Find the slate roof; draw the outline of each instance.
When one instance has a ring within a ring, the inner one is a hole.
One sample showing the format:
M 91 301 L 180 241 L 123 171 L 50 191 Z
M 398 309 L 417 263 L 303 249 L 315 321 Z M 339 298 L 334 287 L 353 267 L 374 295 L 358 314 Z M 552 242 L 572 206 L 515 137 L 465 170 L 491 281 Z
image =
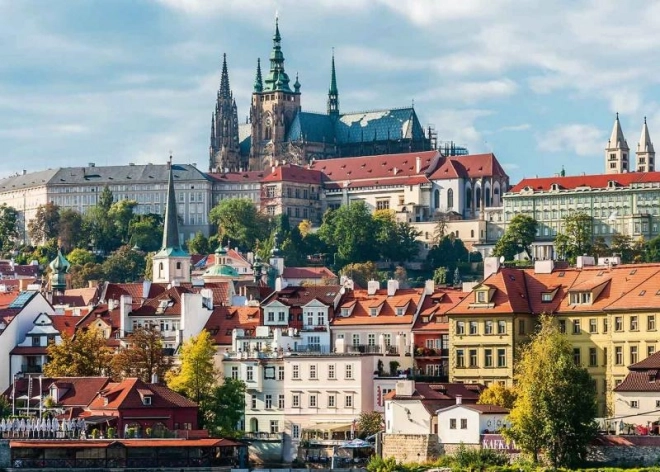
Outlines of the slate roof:
M 335 144 L 335 124 L 333 118 L 326 114 L 308 112 L 300 111 L 291 123 L 287 137 L 287 141 L 296 141 L 303 140 L 311 142 Z
M 259 183 L 267 173 L 264 171 L 246 171 L 244 172 L 213 173 L 207 174 L 210 178 L 217 182 L 230 183 L 239 183 L 243 182 L 250 183 Z
M 120 182 L 142 183 L 151 182 L 167 182 L 169 173 L 168 165 L 164 164 L 141 164 L 137 165 L 105 166 L 83 167 L 74 167 L 60 168 L 48 183 L 55 185 L 92 184 L 107 185 L 114 185 Z M 208 177 L 194 166 L 189 164 L 172 164 L 174 181 L 208 181 Z
M 16 175 L 0 179 L 0 191 L 9 191 L 44 186 L 57 174 L 60 169 L 56 168 L 57 169 L 49 169 L 41 171 Z

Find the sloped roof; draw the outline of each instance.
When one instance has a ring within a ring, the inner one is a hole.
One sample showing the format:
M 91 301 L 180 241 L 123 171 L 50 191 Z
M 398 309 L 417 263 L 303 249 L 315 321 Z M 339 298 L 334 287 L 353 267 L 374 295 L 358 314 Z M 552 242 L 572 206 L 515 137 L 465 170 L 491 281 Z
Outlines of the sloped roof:
M 410 107 L 404 108 L 378 110 L 363 112 L 353 112 L 340 115 L 335 124 L 335 135 L 339 144 L 405 139 L 425 140 L 424 130 L 418 119 L 414 108 Z
M 64 407 L 72 407 L 76 406 L 83 407 L 87 406 L 96 397 L 97 393 L 109 383 L 110 377 L 64 377 L 50 378 L 44 377 L 41 381 L 42 395 L 49 396 L 50 387 L 54 384 L 63 390 L 58 403 Z M 20 396 L 27 395 L 28 389 L 28 378 L 17 378 L 15 384 L 15 394 L 17 399 Z M 39 388 L 39 380 L 33 380 L 32 387 L 32 396 L 37 396 Z M 12 391 L 11 385 L 4 395 L 10 395 Z
M 205 325 L 204 329 L 210 333 L 215 345 L 232 345 L 232 330 L 236 329 L 255 330 L 261 323 L 260 308 L 248 306 L 219 306 L 214 308 L 212 313 Z
M 629 172 L 631 173 L 611 174 L 594 174 L 590 175 L 543 177 L 545 178 L 525 178 L 515 185 L 510 191 L 512 193 L 518 193 L 528 187 L 535 192 L 546 192 L 550 191 L 552 184 L 557 184 L 560 190 L 574 190 L 580 187 L 589 187 L 593 189 L 601 189 L 608 188 L 610 180 L 614 182 L 616 187 L 627 187 L 633 184 L 637 183 L 660 182 L 660 172 Z
M 521 313 L 530 313 L 531 309 L 528 299 L 527 289 L 524 270 L 508 268 L 502 268 L 500 271 L 490 276 L 484 281 L 482 285 L 486 285 L 495 290 L 490 301 L 491 305 L 476 305 L 474 295 L 468 295 L 463 299 L 454 307 L 447 312 L 452 315 L 467 314 Z
M 464 292 L 460 289 L 444 288 L 436 288 L 433 294 L 425 296 L 419 315 L 413 327 L 413 332 L 423 332 L 428 331 L 439 332 L 448 332 L 448 322 L 443 320 L 443 315 L 469 294 L 469 292 Z M 428 322 L 423 320 L 428 317 Z
M 196 408 L 197 404 L 164 386 L 157 384 L 147 384 L 137 378 L 127 378 L 117 383 L 109 383 L 106 388 L 97 390 L 100 394 L 96 396 L 88 405 L 90 410 L 109 410 L 134 408 L 139 409 L 143 409 L 170 408 L 174 407 L 181 408 Z M 150 405 L 144 405 L 139 391 L 146 393 L 150 392 L 152 399 Z M 108 404 L 104 404 L 104 397 L 108 398 Z
M 312 142 L 334 144 L 335 140 L 335 126 L 333 118 L 326 114 L 315 113 L 302 111 L 299 112 L 291 123 L 287 137 L 287 141 L 298 141 L 302 140 Z
M 243 172 L 213 173 L 207 174 L 211 179 L 217 182 L 232 183 L 259 183 L 267 173 L 264 171 L 245 171 Z
M 275 300 L 291 307 L 301 307 L 316 299 L 327 305 L 332 305 L 335 298 L 341 289 L 340 285 L 326 285 L 324 286 L 288 286 L 281 290 L 271 293 L 267 298 L 262 301 L 262 308 Z
M 59 168 L 51 169 L 23 174 L 16 175 L 0 179 L 0 191 L 11 191 L 43 186 L 50 182 L 53 177 L 58 173 Z
M 104 288 L 102 296 L 104 300 L 120 300 L 121 295 L 130 295 L 135 302 L 143 298 L 152 298 L 164 292 L 166 288 L 165 284 L 152 283 L 148 285 L 149 290 L 146 297 L 144 297 L 144 283 L 107 283 Z
M 274 168 L 271 172 L 266 174 L 262 180 L 262 182 L 289 182 L 315 184 L 321 184 L 323 179 L 323 175 L 320 171 L 306 168 L 291 164 L 285 164 Z
M 168 181 L 169 169 L 167 164 L 138 164 L 132 165 L 81 167 L 74 167 L 60 168 L 51 179 L 50 185 L 94 184 L 103 185 L 115 185 L 121 182 L 164 182 Z M 187 164 L 172 164 L 173 175 L 174 181 L 190 181 L 209 180 L 207 176 L 193 165 Z
M 394 389 L 384 397 L 387 399 L 402 400 L 425 400 L 446 401 L 448 406 L 455 404 L 456 396 L 461 395 L 463 403 L 476 403 L 481 393 L 485 388 L 482 384 L 447 383 L 433 383 L 415 382 L 413 394 L 412 396 L 397 395 Z
M 413 318 L 424 289 L 398 289 L 393 296 L 387 296 L 387 289 L 378 289 L 374 295 L 369 295 L 366 289 L 347 290 L 339 303 L 339 308 L 353 307 L 350 316 L 344 318 L 337 312 L 331 322 L 331 326 L 376 325 L 408 325 L 412 326 Z M 370 309 L 380 307 L 378 316 L 371 316 Z M 404 315 L 396 315 L 396 309 L 405 307 Z
M 285 267 L 282 276 L 286 279 L 310 279 L 337 278 L 337 276 L 329 269 L 325 267 Z
M 614 392 L 660 392 L 660 379 L 658 375 L 659 371 L 658 369 L 646 369 L 648 370 L 636 371 L 631 371 L 619 385 L 614 388 Z

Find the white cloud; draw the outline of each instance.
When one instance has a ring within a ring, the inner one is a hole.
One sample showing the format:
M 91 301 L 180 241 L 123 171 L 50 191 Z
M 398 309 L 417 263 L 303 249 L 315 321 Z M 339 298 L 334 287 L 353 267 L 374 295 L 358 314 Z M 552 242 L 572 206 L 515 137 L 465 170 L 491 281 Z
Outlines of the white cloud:
M 593 125 L 577 124 L 569 124 L 554 128 L 547 132 L 536 136 L 538 147 L 540 151 L 558 153 L 567 152 L 576 154 L 580 156 L 593 156 L 603 149 L 607 140 L 606 134 L 603 130 Z
M 531 129 L 532 125 L 528 123 L 525 123 L 517 125 L 503 126 L 496 131 L 501 132 L 512 132 L 525 131 Z
M 518 88 L 517 84 L 511 79 L 506 78 L 487 81 L 468 81 L 456 83 L 442 84 L 438 85 L 437 87 L 422 94 L 422 99 L 429 100 L 457 101 L 459 102 L 472 103 L 497 98 L 507 97 L 515 94 Z

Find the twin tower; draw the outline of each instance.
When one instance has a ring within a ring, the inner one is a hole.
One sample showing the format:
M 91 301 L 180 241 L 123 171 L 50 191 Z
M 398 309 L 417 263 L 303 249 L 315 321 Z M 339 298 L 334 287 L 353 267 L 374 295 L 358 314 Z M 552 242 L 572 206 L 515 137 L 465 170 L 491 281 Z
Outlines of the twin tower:
M 640 139 L 637 146 L 636 157 L 636 169 L 631 169 L 630 150 L 624 136 L 617 113 L 616 118 L 610 139 L 609 139 L 605 154 L 605 174 L 612 174 L 625 173 L 635 170 L 638 172 L 651 172 L 655 171 L 655 153 L 653 145 L 651 141 L 645 117 Z

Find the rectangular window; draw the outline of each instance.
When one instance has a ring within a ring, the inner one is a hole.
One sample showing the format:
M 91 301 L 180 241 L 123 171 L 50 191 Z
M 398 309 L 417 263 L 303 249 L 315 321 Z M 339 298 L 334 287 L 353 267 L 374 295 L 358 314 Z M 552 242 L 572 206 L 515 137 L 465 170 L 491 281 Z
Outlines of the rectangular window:
M 506 334 L 506 321 L 504 320 L 499 320 L 498 323 L 498 334 L 503 335 L 501 334 Z
M 268 409 L 272 409 L 272 395 L 270 394 L 266 394 L 265 397 L 265 408 Z
M 361 341 L 360 338 L 360 334 L 353 334 L 352 337 L 352 345 L 355 346 L 359 346 Z
M 284 366 L 278 366 L 278 380 L 282 380 L 283 381 L 285 377 L 285 371 Z
M 655 315 L 648 315 L 647 318 L 647 330 L 650 331 L 655 331 L 656 329 L 655 319 Z
M 475 349 L 470 349 L 469 352 L 469 366 L 472 367 L 477 367 L 477 350 Z
M 334 380 L 336 378 L 335 375 L 335 366 L 334 364 L 330 364 L 329 366 L 328 364 L 328 379 Z
M 638 347 L 636 346 L 630 346 L 630 364 L 634 364 L 638 362 Z
M 615 319 L 614 328 L 616 332 L 620 332 L 623 331 L 623 318 L 620 316 L 616 316 Z
M 328 397 L 328 408 L 336 408 L 336 396 L 333 394 L 329 394 Z
M 456 352 L 456 366 L 457 368 L 461 368 L 465 367 L 464 351 L 461 349 L 457 349 Z
M 348 379 L 353 379 L 353 368 L 352 364 L 347 364 L 345 367 L 345 378 Z
M 476 321 L 470 321 L 469 324 L 469 334 L 472 335 L 477 335 L 478 333 L 478 325 Z
M 636 409 L 640 406 L 638 406 L 638 401 L 636 400 L 631 400 L 630 403 L 630 407 L 634 409 Z
M 451 418 L 450 421 L 450 429 L 457 429 L 457 423 L 455 418 Z
M 518 328 L 519 335 L 525 335 L 526 331 L 525 320 L 522 320 L 522 319 L 518 321 Z
M 493 322 L 489 320 L 488 320 L 486 321 L 485 322 L 485 334 L 488 335 L 493 334 Z
M 573 334 L 576 335 L 581 334 L 580 319 L 576 319 L 572 321 L 573 327 Z
M 252 409 L 256 409 L 257 407 L 257 396 L 255 395 L 251 395 L 251 407 Z
M 465 323 L 462 321 L 457 321 L 456 324 L 456 334 L 459 335 L 464 335 L 465 333 Z
M 477 303 L 486 303 L 487 299 L 487 292 L 485 291 L 477 291 L 476 293 Z
M 278 397 L 278 408 L 280 409 L 284 409 L 285 407 L 285 398 L 284 394 L 279 394 Z
M 292 397 L 292 407 L 295 408 L 300 408 L 300 395 L 298 394 L 293 394 Z
M 597 319 L 592 318 L 592 319 L 589 320 L 589 332 L 592 333 L 596 333 L 598 332 L 597 325 Z
M 317 395 L 315 394 L 310 394 L 309 397 L 309 407 L 312 408 L 316 408 L 317 406 Z
M 248 366 L 246 369 L 246 379 L 249 383 L 250 382 L 254 380 L 254 369 L 252 366 Z
M 376 338 L 375 334 L 371 333 L 369 334 L 368 335 L 368 339 L 367 341 L 369 346 L 375 346 L 376 344 Z
M 353 406 L 353 399 L 352 395 L 346 395 L 345 398 L 345 407 L 348 408 L 352 408 Z
M 633 331 L 637 331 L 638 329 L 638 317 L 636 316 L 631 316 L 630 319 L 630 330 Z
M 606 334 L 608 333 L 609 323 L 607 318 L 606 317 L 603 321 L 603 333 Z
M 573 351 L 573 359 L 575 364 L 579 366 L 581 365 L 581 352 L 580 348 L 574 348 Z
M 309 368 L 309 378 L 314 380 L 317 379 L 317 370 L 316 365 L 310 365 Z
M 461 421 L 461 429 L 467 429 L 467 420 L 466 418 L 462 418 Z
M 231 378 L 234 379 L 239 379 L 239 370 L 238 366 L 232 366 L 231 371 Z
M 292 368 L 292 379 L 300 379 L 299 365 L 293 365 Z
M 271 420 L 270 423 L 270 432 L 271 434 L 275 434 L 279 432 L 279 421 L 277 420 Z
M 618 365 L 623 365 L 623 350 L 622 346 L 616 346 L 615 349 L 615 364 Z
M 605 346 L 605 348 L 603 348 L 603 365 L 606 366 L 607 366 L 608 362 L 608 350 Z
M 484 366 L 488 368 L 489 367 L 493 367 L 493 356 L 492 349 L 485 349 L 484 352 Z
M 655 353 L 656 347 L 655 345 L 651 344 L 652 345 L 647 345 L 647 357 L 649 357 L 653 355 Z
M 590 349 L 589 347 L 589 366 L 593 367 L 597 365 L 597 352 L 596 348 L 591 347 Z
M 498 367 L 506 367 L 506 349 L 502 348 L 503 349 L 497 349 L 498 361 Z
M 295 439 L 299 439 L 300 437 L 300 426 L 297 424 L 293 424 L 292 427 L 292 438 Z

